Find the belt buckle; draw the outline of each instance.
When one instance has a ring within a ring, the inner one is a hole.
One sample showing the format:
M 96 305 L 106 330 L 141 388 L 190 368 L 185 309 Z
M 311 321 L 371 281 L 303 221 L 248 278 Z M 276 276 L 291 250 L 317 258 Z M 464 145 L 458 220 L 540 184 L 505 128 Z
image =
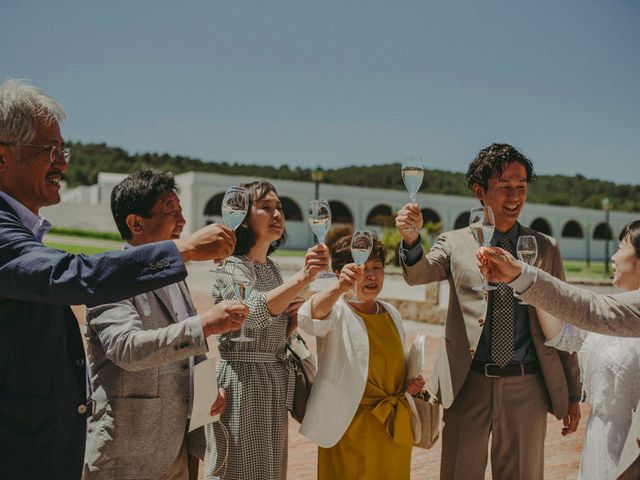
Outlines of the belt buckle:
M 499 367 L 499 364 L 495 363 L 486 363 L 484 366 L 484 371 L 485 377 L 490 378 L 500 378 L 500 375 L 492 375 L 488 373 L 488 367 L 493 366 Z

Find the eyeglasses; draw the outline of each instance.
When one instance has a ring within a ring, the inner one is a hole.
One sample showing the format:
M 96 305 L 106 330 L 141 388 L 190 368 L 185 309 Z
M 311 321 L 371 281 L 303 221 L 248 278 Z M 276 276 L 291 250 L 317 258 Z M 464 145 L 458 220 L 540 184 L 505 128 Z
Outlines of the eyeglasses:
M 14 146 L 36 148 L 40 148 L 43 150 L 49 150 L 49 158 L 51 165 L 57 161 L 63 161 L 67 164 L 69 164 L 71 153 L 71 147 L 61 147 L 57 145 L 53 144 L 46 145 L 30 144 L 22 144 L 15 142 L 10 142 L 0 141 L 0 145 Z

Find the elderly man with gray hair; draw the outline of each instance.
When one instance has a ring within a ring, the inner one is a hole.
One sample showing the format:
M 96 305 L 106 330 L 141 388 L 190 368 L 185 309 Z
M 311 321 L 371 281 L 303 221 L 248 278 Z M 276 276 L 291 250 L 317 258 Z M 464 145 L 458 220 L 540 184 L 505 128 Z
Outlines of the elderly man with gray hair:
M 55 479 L 72 480 L 81 478 L 85 445 L 86 417 L 92 410 L 92 404 L 87 398 L 87 376 L 83 345 L 77 321 L 69 306 L 81 304 L 94 305 L 114 302 L 181 281 L 188 275 L 184 263 L 191 260 L 222 260 L 234 250 L 235 238 L 233 231 L 221 225 L 210 225 L 187 237 L 148 244 L 134 248 L 94 255 L 75 255 L 45 246 L 41 241 L 51 225 L 39 212 L 40 208 L 60 202 L 60 181 L 67 168 L 71 152 L 64 143 L 59 125 L 66 115 L 61 105 L 39 89 L 23 81 L 7 80 L 0 87 L 0 475 L 3 480 Z M 206 335 L 211 327 L 203 321 L 201 327 Z

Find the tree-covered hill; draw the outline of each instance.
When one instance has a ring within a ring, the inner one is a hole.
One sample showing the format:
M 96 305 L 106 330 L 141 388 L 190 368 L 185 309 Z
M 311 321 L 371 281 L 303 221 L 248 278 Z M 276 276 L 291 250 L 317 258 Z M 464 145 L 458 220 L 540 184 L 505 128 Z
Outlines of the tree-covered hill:
M 292 169 L 285 165 L 279 167 L 239 164 L 230 164 L 226 162 L 207 162 L 187 157 L 153 153 L 131 155 L 122 149 L 101 144 L 84 144 L 76 142 L 70 144 L 73 150 L 72 160 L 65 176 L 70 186 L 95 184 L 99 171 L 128 173 L 144 167 L 150 167 L 171 171 L 177 174 L 192 171 L 306 181 L 310 181 L 311 169 L 297 167 Z M 554 175 L 540 177 L 530 186 L 529 201 L 541 203 L 592 208 L 600 208 L 603 197 L 609 197 L 614 210 L 640 212 L 640 185 L 618 185 L 612 182 L 588 179 L 580 175 L 571 177 Z M 356 166 L 324 170 L 323 183 L 352 185 L 379 188 L 404 189 L 400 173 L 400 164 L 393 163 L 384 165 Z M 422 191 L 433 193 L 459 195 L 470 195 L 464 184 L 464 174 L 437 170 L 426 170 Z

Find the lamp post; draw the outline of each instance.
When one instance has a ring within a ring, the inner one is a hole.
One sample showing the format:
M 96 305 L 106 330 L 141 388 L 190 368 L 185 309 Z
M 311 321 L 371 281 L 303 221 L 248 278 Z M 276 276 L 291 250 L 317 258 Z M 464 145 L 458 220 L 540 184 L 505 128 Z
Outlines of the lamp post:
M 323 180 L 324 176 L 324 172 L 318 165 L 315 170 L 311 171 L 311 172 L 310 176 L 315 185 L 315 199 L 318 200 L 319 198 L 319 188 L 320 184 Z
M 590 242 L 591 228 L 591 224 L 587 222 L 586 227 L 586 238 L 585 236 L 586 242 L 586 264 L 587 268 L 590 268 L 591 264 L 591 259 Z
M 605 275 L 608 276 L 609 274 L 609 251 L 610 231 L 610 227 L 609 223 L 610 221 L 610 217 L 611 203 L 609 197 L 604 197 L 601 202 L 602 207 L 605 212 L 605 222 L 607 230 L 605 234 L 605 252 L 604 265 Z

